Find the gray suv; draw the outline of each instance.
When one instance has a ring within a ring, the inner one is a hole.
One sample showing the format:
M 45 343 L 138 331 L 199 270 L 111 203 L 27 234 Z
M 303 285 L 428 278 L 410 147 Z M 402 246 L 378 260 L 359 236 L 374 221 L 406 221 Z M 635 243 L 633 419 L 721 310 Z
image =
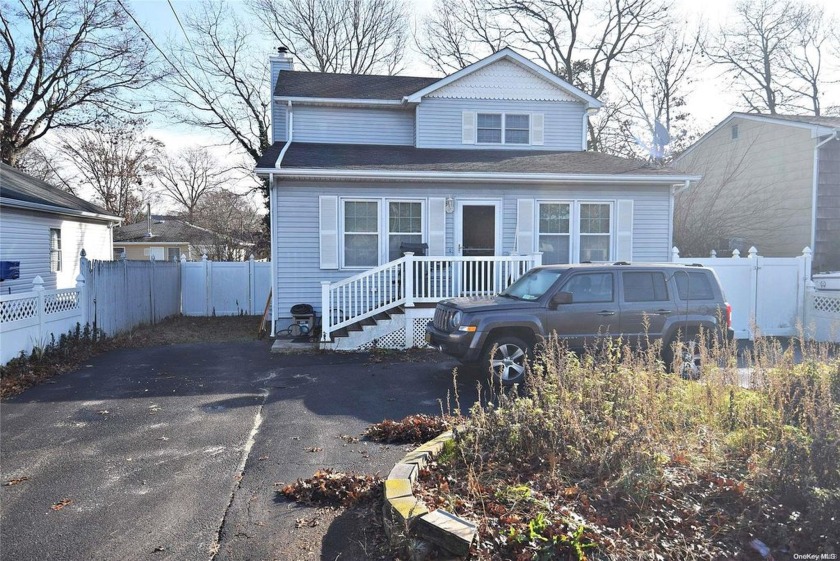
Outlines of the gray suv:
M 731 311 L 714 271 L 700 266 L 669 264 L 638 264 L 616 263 L 545 266 L 532 269 L 500 294 L 492 297 L 462 297 L 442 301 L 436 307 L 434 319 L 426 328 L 426 342 L 465 363 L 491 367 L 500 382 L 508 385 L 521 382 L 525 373 L 524 362 L 541 340 L 554 333 L 572 350 L 580 352 L 597 347 L 602 339 L 620 337 L 640 347 L 657 340 L 663 341 L 663 360 L 670 365 L 674 360 L 672 343 L 686 340 L 684 365 L 690 365 L 691 371 L 682 371 L 685 376 L 696 376 L 699 353 L 693 347 L 700 333 L 732 339 Z

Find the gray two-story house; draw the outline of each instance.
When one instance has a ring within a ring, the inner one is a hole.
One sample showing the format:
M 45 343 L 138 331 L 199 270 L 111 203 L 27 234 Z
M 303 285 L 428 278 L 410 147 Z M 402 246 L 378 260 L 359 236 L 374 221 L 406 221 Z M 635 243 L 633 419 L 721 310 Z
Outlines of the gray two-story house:
M 332 74 L 295 71 L 290 57 L 283 52 L 272 58 L 273 110 L 273 145 L 258 162 L 257 173 L 270 179 L 274 314 L 278 331 L 292 322 L 289 310 L 296 303 L 311 303 L 323 318 L 322 345 L 332 348 L 400 347 L 418 345 L 434 303 L 445 297 L 498 292 L 534 264 L 669 260 L 674 194 L 699 177 L 586 150 L 588 117 L 602 107 L 600 102 L 508 48 L 444 78 Z

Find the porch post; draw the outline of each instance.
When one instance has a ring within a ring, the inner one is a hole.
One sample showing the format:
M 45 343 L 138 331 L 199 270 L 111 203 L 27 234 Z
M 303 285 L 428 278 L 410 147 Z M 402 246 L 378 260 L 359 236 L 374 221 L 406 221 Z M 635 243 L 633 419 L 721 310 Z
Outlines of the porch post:
M 405 259 L 403 266 L 403 283 L 405 302 L 405 307 L 414 307 L 414 291 L 415 269 L 414 265 L 415 261 L 413 252 L 404 252 Z
M 330 281 L 321 281 L 321 290 L 322 326 L 321 343 L 330 343 L 331 323 L 331 315 L 332 317 L 330 298 Z
M 531 254 L 532 262 L 532 267 L 537 267 L 542 266 L 542 259 L 543 253 L 541 252 L 536 252 Z

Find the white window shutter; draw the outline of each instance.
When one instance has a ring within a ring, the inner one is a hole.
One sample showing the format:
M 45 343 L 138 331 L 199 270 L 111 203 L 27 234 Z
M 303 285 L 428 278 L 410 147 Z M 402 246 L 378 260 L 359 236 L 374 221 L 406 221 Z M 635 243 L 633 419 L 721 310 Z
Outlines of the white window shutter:
M 544 113 L 531 113 L 531 145 L 544 145 Z
M 526 255 L 535 251 L 535 236 L 534 209 L 535 201 L 532 199 L 519 199 L 517 209 L 516 246 L 516 251 L 521 255 Z
M 338 226 L 339 222 L 338 217 L 338 196 L 319 196 L 319 217 L 320 239 L 320 269 L 338 269 Z
M 618 200 L 617 205 L 616 234 L 616 261 L 620 261 L 631 262 L 633 255 L 633 224 L 634 200 Z
M 445 225 L 446 221 L 445 202 L 445 198 L 439 198 L 435 197 L 429 199 L 428 255 L 433 256 L 441 256 L 445 255 Z
M 462 144 L 475 144 L 476 140 L 476 113 L 469 111 L 462 111 Z

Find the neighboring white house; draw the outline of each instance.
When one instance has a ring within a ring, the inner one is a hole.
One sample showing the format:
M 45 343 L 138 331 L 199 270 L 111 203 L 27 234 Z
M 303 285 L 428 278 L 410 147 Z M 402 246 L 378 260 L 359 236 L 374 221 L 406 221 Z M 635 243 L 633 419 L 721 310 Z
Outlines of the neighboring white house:
M 19 279 L 0 281 L 0 291 L 4 294 L 29 291 L 36 276 L 42 276 L 44 289 L 74 288 L 79 271 L 79 254 L 84 248 L 89 259 L 112 260 L 112 226 L 119 223 L 120 219 L 101 208 L 0 162 L 0 261 L 19 262 Z
M 444 78 L 334 74 L 294 71 L 291 57 L 283 50 L 271 60 L 273 143 L 257 164 L 257 174 L 270 179 L 274 314 L 282 329 L 292 304 L 310 303 L 325 317 L 325 346 L 362 326 L 353 321 L 364 321 L 379 343 L 410 346 L 428 320 L 420 317 L 394 323 L 394 313 L 455 295 L 499 291 L 523 269 L 536 263 L 575 263 L 585 261 L 668 261 L 670 257 L 674 192 L 700 177 L 587 150 L 587 118 L 601 107 L 602 103 L 508 48 Z M 426 262 L 400 258 L 406 247 L 424 248 Z M 360 340 L 332 348 L 358 348 L 366 343 Z M 390 337 L 392 328 L 404 333 Z

